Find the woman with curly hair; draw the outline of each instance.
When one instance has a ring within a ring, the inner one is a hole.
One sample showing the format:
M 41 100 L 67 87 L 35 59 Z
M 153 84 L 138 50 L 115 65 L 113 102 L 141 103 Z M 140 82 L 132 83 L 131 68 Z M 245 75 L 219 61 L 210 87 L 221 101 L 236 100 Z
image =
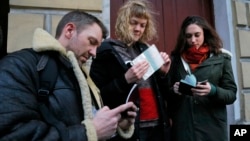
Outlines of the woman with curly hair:
M 142 78 L 150 65 L 145 61 L 132 65 L 128 62 L 130 62 L 141 53 L 149 47 L 147 42 L 155 38 L 156 38 L 156 31 L 154 15 L 152 4 L 145 0 L 128 0 L 119 10 L 115 26 L 116 39 L 106 39 L 97 50 L 97 54 L 91 65 L 90 73 L 91 77 L 99 88 L 100 89 L 104 104 L 110 106 L 108 107 L 113 108 L 124 103 L 132 87 L 136 84 L 137 86 L 133 93 L 137 93 L 134 102 L 139 108 L 136 124 L 135 134 L 131 140 L 135 140 L 140 139 L 140 141 L 169 141 L 169 122 L 166 110 L 165 100 L 167 91 L 166 74 L 167 74 L 171 64 L 169 56 L 164 52 L 160 52 L 162 59 L 163 57 L 164 63 L 160 69 L 147 79 L 143 80 Z M 112 139 L 116 139 L 120 141 L 119 136 Z

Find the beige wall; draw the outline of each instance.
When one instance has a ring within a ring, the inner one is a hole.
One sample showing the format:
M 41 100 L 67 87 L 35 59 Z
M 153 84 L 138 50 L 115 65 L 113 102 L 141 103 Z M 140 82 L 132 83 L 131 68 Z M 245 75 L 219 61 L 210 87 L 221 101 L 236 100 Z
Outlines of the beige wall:
M 102 8 L 102 0 L 44 0 L 10 0 L 10 9 L 8 27 L 8 33 L 7 52 L 12 52 L 23 48 L 27 48 L 32 46 L 32 38 L 34 30 L 38 27 L 42 28 L 46 30 L 54 36 L 56 27 L 58 22 L 63 15 L 69 11 L 73 9 L 82 9 L 100 18 L 101 18 Z
M 234 17 L 235 21 L 234 25 L 235 29 L 235 39 L 237 55 L 237 63 L 239 83 L 239 87 L 238 90 L 240 95 L 239 96 L 240 102 L 241 116 L 242 118 L 240 122 L 250 122 L 250 76 L 250 25 L 250 12 L 249 6 L 250 8 L 250 3 L 246 1 L 242 0 L 235 0 L 234 2 L 233 0 L 234 12 Z
M 62 9 L 83 9 L 88 10 L 101 11 L 102 7 L 102 0 L 9 0 L 11 6 L 31 7 L 42 8 Z

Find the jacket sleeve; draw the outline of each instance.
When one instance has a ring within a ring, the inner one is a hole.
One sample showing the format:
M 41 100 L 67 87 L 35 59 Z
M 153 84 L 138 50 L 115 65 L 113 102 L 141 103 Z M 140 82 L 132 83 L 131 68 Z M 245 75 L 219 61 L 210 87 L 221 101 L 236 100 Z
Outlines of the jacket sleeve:
M 20 56 L 11 54 L 0 61 L 0 112 L 0 140 L 18 140 L 22 141 L 33 140 L 61 140 L 61 137 L 59 133 L 56 128 L 50 125 L 44 121 L 38 108 L 38 102 L 36 98 L 37 91 L 38 85 L 38 75 L 36 69 L 36 59 L 34 56 L 27 54 Z M 67 126 L 67 132 L 70 139 L 75 141 L 80 140 L 87 140 L 85 125 L 80 124 L 69 126 Z
M 93 61 L 91 65 L 90 74 L 91 77 L 97 86 L 100 90 L 101 94 L 104 104 L 109 106 L 110 108 L 114 108 L 124 103 L 129 92 L 133 85 L 134 84 L 129 84 L 126 82 L 125 75 L 126 70 L 121 66 L 120 62 L 117 61 L 117 59 L 114 54 L 113 54 L 109 51 L 105 51 L 97 53 L 97 56 Z
M 220 82 L 214 87 L 216 87 L 216 91 L 215 95 L 211 96 L 213 98 L 219 102 L 219 103 L 228 104 L 232 104 L 236 99 L 237 86 L 236 86 L 235 82 L 232 68 L 231 63 L 231 57 L 224 55 L 224 61 L 223 66 L 222 75 L 220 79 Z

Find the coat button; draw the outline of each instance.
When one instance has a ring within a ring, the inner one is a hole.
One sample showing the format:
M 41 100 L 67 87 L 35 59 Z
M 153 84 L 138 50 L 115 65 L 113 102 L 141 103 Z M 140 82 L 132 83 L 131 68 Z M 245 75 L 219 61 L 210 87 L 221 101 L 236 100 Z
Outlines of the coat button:
M 196 100 L 194 100 L 194 104 L 198 104 L 200 103 Z

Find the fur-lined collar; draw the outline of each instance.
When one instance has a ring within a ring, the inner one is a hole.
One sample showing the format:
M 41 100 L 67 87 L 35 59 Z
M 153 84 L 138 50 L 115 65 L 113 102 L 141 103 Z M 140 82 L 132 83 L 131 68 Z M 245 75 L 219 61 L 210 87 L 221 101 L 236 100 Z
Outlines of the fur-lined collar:
M 232 57 L 232 53 L 229 51 L 223 48 L 219 49 L 221 50 L 221 53 L 228 55 L 230 57 Z M 214 53 L 212 53 L 211 52 L 210 57 L 214 56 Z
M 222 53 L 224 53 L 230 56 L 231 58 L 233 56 L 231 52 L 230 51 L 223 48 L 221 49 Z
M 66 50 L 54 37 L 44 30 L 40 28 L 37 28 L 34 33 L 33 40 L 33 48 L 36 52 L 49 51 L 47 50 L 53 51 L 57 51 L 59 52 L 65 56 L 66 56 Z

